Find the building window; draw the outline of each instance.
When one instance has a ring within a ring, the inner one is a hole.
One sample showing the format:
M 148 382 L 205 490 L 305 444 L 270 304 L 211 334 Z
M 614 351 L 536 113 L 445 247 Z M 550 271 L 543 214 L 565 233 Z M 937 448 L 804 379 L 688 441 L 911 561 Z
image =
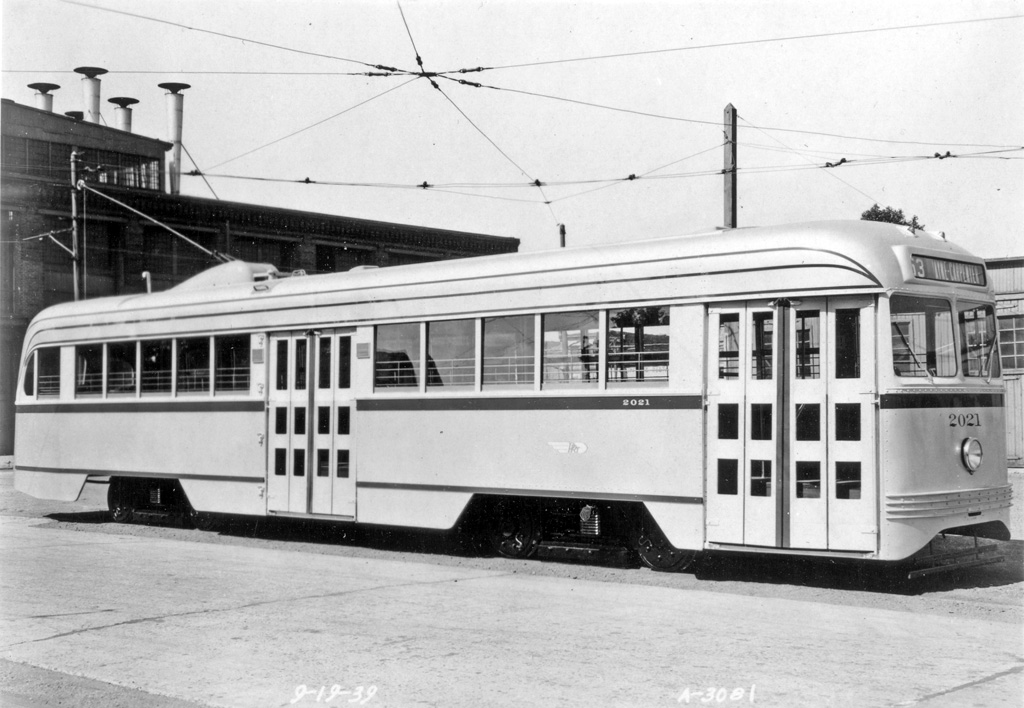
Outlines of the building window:
M 1004 370 L 1009 371 L 1013 370 L 1017 371 L 1024 370 L 1024 314 L 998 317 L 1000 354 Z

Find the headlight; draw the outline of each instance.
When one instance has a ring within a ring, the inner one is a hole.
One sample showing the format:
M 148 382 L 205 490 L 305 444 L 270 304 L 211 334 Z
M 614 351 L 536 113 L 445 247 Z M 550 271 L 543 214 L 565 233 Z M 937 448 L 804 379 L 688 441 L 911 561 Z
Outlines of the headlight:
M 962 442 L 961 449 L 961 460 L 966 469 L 972 474 L 981 466 L 983 458 L 983 449 L 980 441 L 975 438 L 967 438 Z

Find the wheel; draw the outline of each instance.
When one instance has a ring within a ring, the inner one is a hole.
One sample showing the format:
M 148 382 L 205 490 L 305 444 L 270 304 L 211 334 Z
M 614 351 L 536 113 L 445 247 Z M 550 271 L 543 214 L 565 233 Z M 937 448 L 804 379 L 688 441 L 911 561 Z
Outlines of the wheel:
M 132 521 L 134 509 L 131 503 L 130 494 L 125 484 L 118 480 L 111 480 L 109 484 L 107 498 L 108 509 L 112 520 L 116 523 L 128 523 Z
M 661 572 L 674 572 L 683 570 L 689 567 L 696 557 L 696 551 L 675 548 L 668 540 L 660 528 L 645 509 L 642 514 L 636 539 L 636 549 L 642 563 L 653 570 Z
M 509 558 L 521 559 L 530 558 L 536 551 L 541 539 L 541 529 L 539 515 L 534 504 L 516 501 L 502 501 L 496 506 L 488 527 L 488 539 L 491 547 L 496 554 Z

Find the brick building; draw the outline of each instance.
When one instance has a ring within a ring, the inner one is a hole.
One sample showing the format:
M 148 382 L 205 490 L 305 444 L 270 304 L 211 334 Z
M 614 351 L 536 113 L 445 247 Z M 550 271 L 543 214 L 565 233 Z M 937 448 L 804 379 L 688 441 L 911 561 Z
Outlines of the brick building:
M 35 108 L 4 99 L 0 105 L 2 136 L 2 169 L 0 173 L 0 418 L 0 455 L 10 455 L 13 447 L 14 392 L 23 334 L 32 317 L 47 306 L 74 299 L 73 257 L 55 241 L 71 246 L 71 153 L 76 151 L 78 178 L 124 204 L 171 227 L 206 248 L 245 260 L 274 263 L 281 271 L 303 270 L 309 273 L 344 271 L 359 265 L 387 266 L 517 251 L 519 240 L 178 195 L 176 144 L 130 133 L 130 99 L 110 99 L 120 105 L 118 129 L 98 123 L 98 95 L 83 114 L 58 115 L 52 112 L 51 85 L 33 84 L 39 91 Z M 149 272 L 153 290 L 166 289 L 216 263 L 209 255 L 128 209 L 86 191 L 77 194 L 80 293 L 87 298 L 147 291 L 142 272 Z

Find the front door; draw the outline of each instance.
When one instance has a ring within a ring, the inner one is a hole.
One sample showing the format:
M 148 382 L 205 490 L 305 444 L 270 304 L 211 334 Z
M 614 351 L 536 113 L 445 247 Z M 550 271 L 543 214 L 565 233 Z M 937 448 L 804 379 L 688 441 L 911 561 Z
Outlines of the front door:
M 829 550 L 874 550 L 876 543 L 873 401 L 873 346 L 874 308 L 870 299 L 819 299 L 743 303 L 709 309 L 707 536 L 709 542 L 783 548 Z
M 312 330 L 300 333 L 276 333 L 271 335 L 271 367 L 269 428 L 270 452 L 268 476 L 268 511 L 284 513 L 326 515 L 355 518 L 355 481 L 350 472 L 351 388 L 351 335 L 345 332 Z

